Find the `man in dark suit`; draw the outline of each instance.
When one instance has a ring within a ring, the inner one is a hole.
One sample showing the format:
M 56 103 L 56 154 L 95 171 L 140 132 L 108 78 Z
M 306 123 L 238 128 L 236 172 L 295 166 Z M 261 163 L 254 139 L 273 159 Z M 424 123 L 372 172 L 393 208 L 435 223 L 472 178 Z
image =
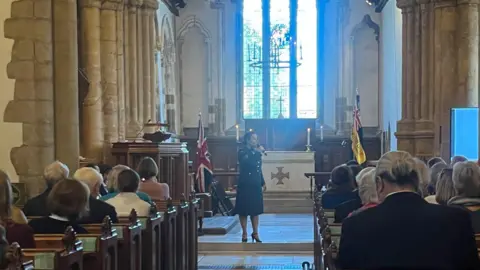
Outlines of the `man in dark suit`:
M 419 182 L 414 160 L 408 153 L 399 151 L 386 153 L 378 162 L 376 173 L 376 180 L 378 195 L 382 203 L 376 207 L 365 210 L 344 220 L 342 228 L 338 262 L 342 269 L 387 269 L 391 270 L 404 269 L 459 270 L 480 269 L 480 263 L 469 215 L 461 210 L 428 203 L 414 191 L 418 190 Z
M 56 183 L 61 180 L 68 178 L 69 170 L 67 166 L 59 161 L 55 161 L 46 167 L 43 175 L 46 182 L 47 187 L 45 191 L 39 195 L 28 200 L 24 206 L 23 211 L 26 216 L 46 216 L 50 215 L 47 209 L 46 204 L 47 198 L 51 190 Z
M 100 195 L 100 188 L 103 183 L 103 177 L 98 171 L 93 168 L 89 167 L 84 167 L 77 170 L 74 175 L 74 179 L 82 182 L 87 185 L 90 191 L 89 207 L 89 211 L 88 216 L 83 217 L 78 223 L 83 224 L 102 223 L 105 216 L 109 216 L 113 223 L 117 223 L 118 219 L 117 214 L 114 207 L 107 203 L 96 198 Z

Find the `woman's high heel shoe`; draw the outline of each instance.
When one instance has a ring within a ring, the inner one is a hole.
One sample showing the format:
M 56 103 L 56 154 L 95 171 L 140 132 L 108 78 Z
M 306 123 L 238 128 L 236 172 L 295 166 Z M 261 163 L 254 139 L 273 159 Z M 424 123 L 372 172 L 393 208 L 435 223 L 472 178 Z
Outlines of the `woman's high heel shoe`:
M 258 234 L 259 233 L 253 233 L 251 234 L 252 242 L 256 242 L 261 243 L 263 242 L 259 239 Z
M 248 240 L 247 236 L 243 235 L 242 236 L 242 243 L 246 243 Z

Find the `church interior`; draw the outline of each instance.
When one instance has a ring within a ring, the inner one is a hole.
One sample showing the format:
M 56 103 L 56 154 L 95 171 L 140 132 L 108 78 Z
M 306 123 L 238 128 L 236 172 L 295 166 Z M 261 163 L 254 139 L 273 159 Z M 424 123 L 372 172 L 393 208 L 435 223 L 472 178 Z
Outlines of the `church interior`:
M 480 233 L 479 102 L 479 2 L 475 0 L 50 0 L 4 0 L 0 2 L 0 129 L 4 130 L 0 146 L 0 269 L 95 269 L 110 270 L 285 269 L 418 269 L 418 265 L 433 269 L 479 269 Z M 462 254 L 452 253 L 435 260 L 419 251 L 417 264 L 407 253 L 401 262 L 377 246 L 388 245 L 377 239 L 367 245 L 369 232 L 388 240 L 388 230 L 401 232 L 394 238 L 425 251 L 431 247 L 415 241 L 435 242 L 439 252 L 446 252 L 448 246 L 461 246 Z M 417 236 L 400 225 L 374 218 L 387 210 L 409 219 L 416 215 L 437 220 L 440 228 L 465 232 L 465 236 L 439 241 L 434 231 Z M 448 225 L 443 221 L 464 219 L 469 226 Z M 363 235 L 353 232 L 355 226 L 366 229 Z M 394 203 L 413 209 L 410 213 Z M 379 226 L 366 226 L 368 219 Z

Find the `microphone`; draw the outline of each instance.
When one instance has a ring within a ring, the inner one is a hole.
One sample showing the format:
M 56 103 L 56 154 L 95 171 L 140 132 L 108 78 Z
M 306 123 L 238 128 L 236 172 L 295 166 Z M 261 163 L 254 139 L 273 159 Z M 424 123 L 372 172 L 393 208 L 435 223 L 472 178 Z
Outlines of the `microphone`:
M 267 155 L 266 150 L 262 150 L 261 153 L 265 155 L 266 157 Z M 257 144 L 257 148 L 261 147 L 261 145 L 259 144 Z
M 144 123 L 140 131 L 136 134 L 134 142 L 135 142 L 142 133 L 146 127 L 148 123 L 149 124 L 152 120 L 150 119 L 145 123 Z

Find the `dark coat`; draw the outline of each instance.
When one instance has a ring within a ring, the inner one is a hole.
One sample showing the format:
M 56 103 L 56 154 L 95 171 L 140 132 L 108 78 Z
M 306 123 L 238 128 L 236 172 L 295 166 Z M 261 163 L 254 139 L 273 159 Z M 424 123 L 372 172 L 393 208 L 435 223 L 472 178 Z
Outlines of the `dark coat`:
M 47 204 L 47 198 L 51 190 L 51 188 L 49 188 L 39 195 L 35 197 L 34 197 L 27 201 L 23 209 L 25 216 L 46 216 L 50 215 L 49 211 L 48 211 L 46 206 Z
M 346 187 L 334 187 L 330 188 L 322 194 L 322 207 L 325 209 L 334 209 L 341 204 L 349 201 L 354 200 L 360 201 L 359 195 L 357 190 L 353 190 L 349 187 L 345 188 Z M 355 210 L 354 208 L 352 211 Z
M 448 201 L 448 205 L 453 207 L 457 207 L 464 210 L 468 212 L 471 218 L 472 222 L 472 226 L 475 233 L 480 233 L 480 198 L 472 198 L 456 196 L 452 198 Z
M 262 188 L 265 184 L 262 172 L 262 154 L 252 149 L 247 148 L 243 148 L 238 151 L 239 171 L 240 174 L 238 179 L 237 190 L 234 213 L 235 213 L 241 216 L 256 216 L 263 213 L 263 192 Z
M 87 224 L 102 223 L 104 218 L 108 215 L 113 223 L 118 223 L 117 213 L 116 212 L 114 207 L 107 203 L 103 201 L 90 197 L 89 202 L 89 211 L 88 216 L 84 217 L 77 223 L 82 224 Z
M 401 269 L 430 270 L 467 270 L 480 269 L 480 264 L 470 218 L 467 212 L 452 207 L 430 204 L 417 194 L 412 192 L 402 192 L 387 196 L 383 203 L 348 218 L 343 221 L 338 261 L 342 269 L 360 269 L 364 270 L 375 269 L 382 269 L 397 270 Z

